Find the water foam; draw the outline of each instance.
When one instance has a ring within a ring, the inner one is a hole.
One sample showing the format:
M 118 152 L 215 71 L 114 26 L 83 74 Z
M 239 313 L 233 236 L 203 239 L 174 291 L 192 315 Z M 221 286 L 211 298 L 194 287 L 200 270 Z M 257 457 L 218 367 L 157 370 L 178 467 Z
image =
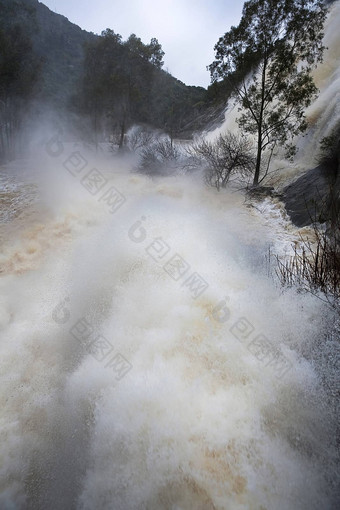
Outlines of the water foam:
M 269 244 L 289 247 L 297 233 L 267 212 L 246 207 L 242 195 L 228 191 L 220 193 L 204 187 L 192 177 L 179 176 L 153 180 L 132 173 L 108 160 L 97 161 L 97 167 L 126 198 L 121 208 L 111 215 L 104 204 L 91 194 L 61 165 L 66 153 L 54 162 L 41 188 L 42 199 L 35 207 L 48 213 L 38 226 L 29 224 L 21 239 L 1 253 L 5 269 L 1 282 L 2 374 L 1 411 L 4 439 L 2 443 L 2 508 L 113 508 L 117 509 L 200 508 L 331 508 L 332 498 L 329 480 L 333 475 L 334 417 L 326 404 L 319 373 L 303 355 L 320 335 L 320 315 L 326 312 L 318 299 L 289 292 L 284 295 L 266 275 L 260 261 Z M 69 330 L 82 318 L 132 366 L 125 376 L 117 381 L 117 373 L 89 352 L 84 336 L 76 339 Z M 264 335 L 284 356 L 291 368 L 283 378 L 254 355 L 245 338 L 238 339 L 230 329 L 244 317 L 252 336 Z M 197 298 L 184 277 L 176 281 L 163 267 L 173 256 L 180 256 L 189 276 L 196 272 L 208 284 Z M 168 249 L 163 259 L 153 250 L 155 239 Z M 227 313 L 221 321 L 216 311 L 221 301 Z M 33 242 L 39 255 L 27 256 Z M 273 227 L 281 236 L 273 238 Z

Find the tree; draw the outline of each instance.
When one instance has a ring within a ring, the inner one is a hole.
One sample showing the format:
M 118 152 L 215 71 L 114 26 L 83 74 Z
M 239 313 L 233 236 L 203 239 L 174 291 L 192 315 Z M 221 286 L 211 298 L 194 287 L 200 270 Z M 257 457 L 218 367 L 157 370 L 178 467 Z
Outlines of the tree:
M 289 144 L 297 134 L 303 132 L 307 127 L 304 111 L 310 104 L 317 92 L 311 73 L 313 68 L 321 61 L 324 48 L 322 43 L 324 23 L 327 11 L 322 0 L 250 0 L 244 3 L 241 21 L 237 27 L 232 27 L 215 45 L 216 59 L 209 67 L 213 82 L 222 79 L 230 81 L 234 95 L 238 98 L 241 114 L 237 122 L 242 129 L 257 136 L 257 154 L 253 185 L 258 186 L 264 151 L 269 152 L 269 157 L 266 172 L 268 172 L 271 156 L 278 145 L 290 148 L 290 155 L 294 154 L 294 146 Z
M 133 33 L 125 42 L 111 30 L 107 29 L 98 37 L 86 44 L 83 77 L 80 87 L 80 91 L 74 99 L 74 103 L 80 112 L 89 116 L 94 132 L 101 135 L 106 140 L 114 140 L 121 148 L 127 140 L 126 134 L 134 123 L 141 125 L 150 125 L 165 130 L 172 139 L 190 123 L 193 123 L 200 113 L 205 95 L 205 89 L 201 87 L 190 87 L 171 76 L 162 69 L 163 50 L 157 39 L 153 38 L 149 44 L 145 44 Z M 188 129 L 192 130 L 196 128 L 191 124 Z
M 163 66 L 164 62 L 163 63 L 164 52 L 161 45 L 156 38 L 151 38 L 150 44 L 146 45 L 135 34 L 131 34 L 125 43 L 131 53 L 133 53 L 137 55 L 145 60 L 149 61 L 152 65 L 160 69 Z
M 203 140 L 196 142 L 187 148 L 187 153 L 190 158 L 189 162 L 186 166 L 190 168 L 196 168 L 203 167 L 206 181 L 210 185 L 218 189 L 225 188 L 232 174 L 236 173 L 243 177 L 249 177 L 253 171 L 254 165 L 254 159 L 252 151 L 252 144 L 243 136 L 236 135 L 230 132 L 228 132 L 223 135 L 222 134 L 213 141 Z
M 7 30 L 0 30 L 0 74 L 1 78 L 0 85 L 0 154 L 3 159 L 15 157 L 15 144 L 16 138 L 19 132 L 24 115 L 27 110 L 28 102 L 32 97 L 37 80 L 40 67 L 40 62 L 33 54 L 31 41 L 20 26 L 16 26 Z
M 102 32 L 101 37 L 85 46 L 84 74 L 82 88 L 82 97 L 83 109 L 90 114 L 95 135 L 97 140 L 97 136 L 109 123 L 109 130 L 111 137 L 118 129 L 120 133 L 120 146 L 122 146 L 129 112 L 131 89 L 131 80 L 128 72 L 129 54 L 129 48 L 122 41 L 122 37 L 109 28 Z
M 22 4 L 7 4 L 0 0 L 1 15 L 0 20 L 0 159 L 5 160 L 14 158 L 16 150 L 19 132 L 30 101 L 33 96 L 41 68 L 42 60 L 34 55 L 30 33 L 26 26 L 22 23 L 12 22 L 17 7 L 23 7 L 26 17 L 26 21 L 34 23 L 35 19 L 35 11 Z
M 150 45 L 145 45 L 135 34 L 131 34 L 127 40 L 123 43 L 121 36 L 110 29 L 106 29 L 96 40 L 86 45 L 85 52 L 84 72 L 80 105 L 83 111 L 90 114 L 96 138 L 98 132 L 104 131 L 108 132 L 111 139 L 118 140 L 119 148 L 123 148 L 126 132 L 133 122 L 146 122 L 150 116 L 149 109 L 152 97 L 152 85 L 155 73 L 159 73 L 162 62 L 163 53 L 160 45 L 156 39 L 152 39 Z
M 142 58 L 146 60 L 148 59 L 148 51 L 147 46 L 143 43 L 139 37 L 138 37 L 133 33 L 132 33 L 124 44 L 127 46 L 130 52 L 137 55 Z
M 149 45 L 146 47 L 148 47 L 149 55 L 149 61 L 156 67 L 160 69 L 164 64 L 163 60 L 164 54 L 164 52 L 161 45 L 156 38 L 152 38 Z

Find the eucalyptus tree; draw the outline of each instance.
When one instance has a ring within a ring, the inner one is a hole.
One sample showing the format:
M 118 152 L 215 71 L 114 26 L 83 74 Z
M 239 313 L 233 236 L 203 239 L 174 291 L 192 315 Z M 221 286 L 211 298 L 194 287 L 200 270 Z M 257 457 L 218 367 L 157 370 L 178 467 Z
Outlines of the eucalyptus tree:
M 292 143 L 293 137 L 307 129 L 305 111 L 317 94 L 317 89 L 312 76 L 312 70 L 322 60 L 323 50 L 323 29 L 327 10 L 322 0 L 250 0 L 244 3 L 241 20 L 237 27 L 233 27 L 221 37 L 215 46 L 215 60 L 209 67 L 213 82 L 223 79 L 230 83 L 234 94 L 238 98 L 240 115 L 237 122 L 243 130 L 256 136 L 257 140 L 257 154 L 253 185 L 257 185 L 260 181 L 260 173 L 263 166 L 263 155 L 266 150 L 269 155 L 266 171 L 267 174 L 273 152 L 277 146 L 286 147 L 290 155 L 294 154 L 295 148 Z

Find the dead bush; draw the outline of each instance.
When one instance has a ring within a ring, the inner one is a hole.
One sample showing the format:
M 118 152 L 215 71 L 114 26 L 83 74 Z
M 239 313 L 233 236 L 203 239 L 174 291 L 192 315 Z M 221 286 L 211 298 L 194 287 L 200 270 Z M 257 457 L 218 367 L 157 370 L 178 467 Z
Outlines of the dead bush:
M 301 290 L 316 295 L 340 313 L 340 222 L 338 217 L 337 226 L 331 225 L 329 229 L 323 228 L 319 224 L 314 224 L 314 230 L 315 242 L 301 237 L 300 248 L 294 247 L 294 255 L 287 260 L 283 261 L 276 254 L 276 274 L 283 286 L 295 286 Z
M 140 172 L 148 175 L 165 175 L 173 173 L 180 167 L 180 162 L 181 154 L 178 147 L 168 139 L 162 139 L 164 140 L 159 140 L 144 148 L 141 153 L 141 159 L 139 169 Z
M 225 188 L 230 178 L 234 174 L 238 174 L 239 177 L 246 178 L 250 177 L 254 171 L 254 157 L 251 142 L 243 136 L 229 132 L 220 136 L 215 141 L 200 140 L 192 144 L 186 151 L 190 160 L 186 163 L 187 168 L 195 169 L 200 167 L 203 168 L 206 182 L 210 185 L 215 187 L 219 190 Z

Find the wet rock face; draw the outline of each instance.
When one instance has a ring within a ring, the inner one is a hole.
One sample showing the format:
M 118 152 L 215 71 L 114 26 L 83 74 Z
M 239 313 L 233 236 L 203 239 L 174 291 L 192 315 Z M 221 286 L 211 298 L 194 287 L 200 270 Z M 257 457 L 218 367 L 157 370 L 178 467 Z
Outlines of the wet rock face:
M 325 198 L 328 197 L 330 190 L 330 183 L 326 173 L 321 165 L 308 171 L 296 181 L 284 189 L 283 199 L 285 204 L 286 209 L 293 223 L 300 227 L 311 224 L 314 219 L 319 219 L 322 212 L 325 208 Z
M 309 225 L 316 221 L 322 223 L 326 221 L 331 220 L 336 211 L 340 210 L 340 171 L 339 167 L 340 159 L 338 154 L 333 158 L 308 171 L 302 176 L 284 189 L 283 195 L 283 199 L 287 211 L 293 223 L 299 227 Z
M 253 199 L 257 200 L 261 200 L 268 196 L 279 196 L 275 192 L 273 187 L 256 185 L 258 186 L 256 186 L 250 187 L 247 192 L 248 196 Z

